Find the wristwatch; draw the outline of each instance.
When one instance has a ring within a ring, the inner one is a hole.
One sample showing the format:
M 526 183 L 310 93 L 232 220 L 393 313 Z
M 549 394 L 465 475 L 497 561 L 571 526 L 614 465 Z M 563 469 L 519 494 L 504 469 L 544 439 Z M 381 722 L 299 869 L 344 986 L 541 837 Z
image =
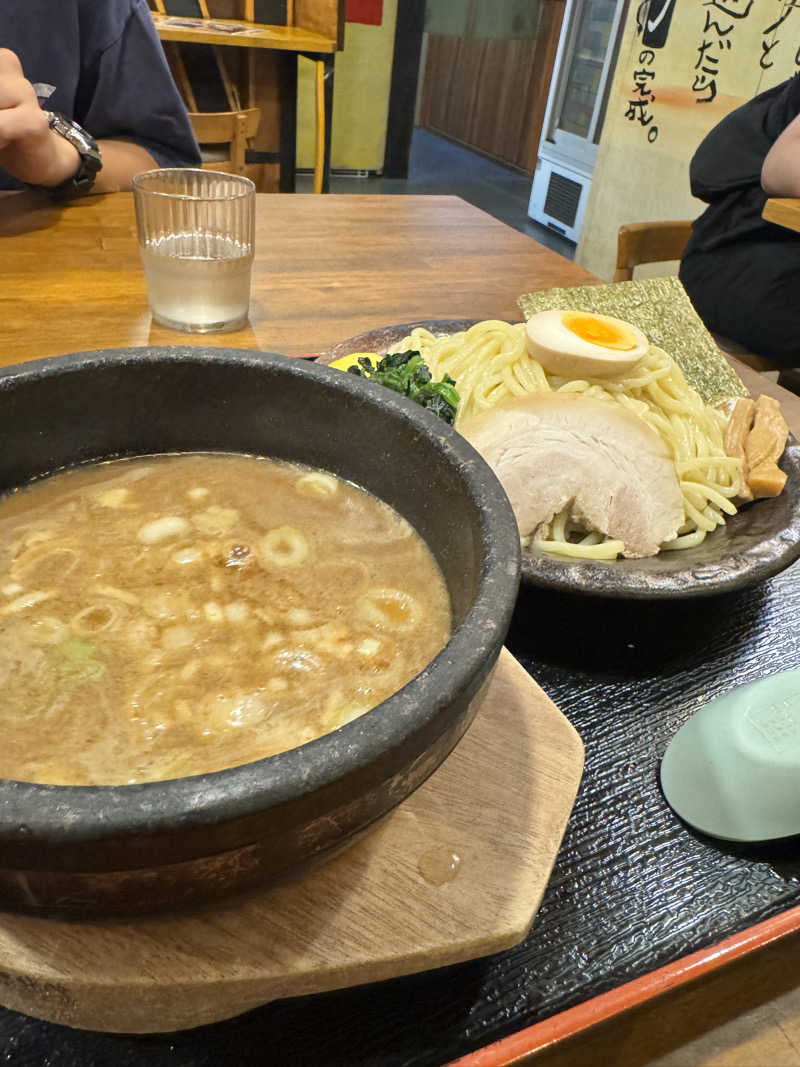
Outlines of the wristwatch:
M 57 112 L 45 111 L 49 121 L 50 128 L 65 139 L 76 148 L 80 157 L 80 163 L 77 171 L 74 175 L 58 185 L 49 189 L 50 193 L 58 199 L 67 199 L 88 192 L 93 185 L 97 174 L 102 169 L 102 158 L 97 142 L 81 126 Z

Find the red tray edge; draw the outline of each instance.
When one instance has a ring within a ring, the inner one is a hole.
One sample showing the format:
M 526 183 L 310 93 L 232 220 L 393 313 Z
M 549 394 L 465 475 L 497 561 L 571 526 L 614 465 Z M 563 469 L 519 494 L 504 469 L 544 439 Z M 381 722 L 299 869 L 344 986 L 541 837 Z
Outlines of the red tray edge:
M 613 1017 L 727 964 L 800 929 L 800 904 L 778 915 L 751 926 L 709 947 L 687 955 L 673 962 L 483 1047 L 448 1063 L 444 1067 L 512 1067 L 526 1057 L 541 1051 Z

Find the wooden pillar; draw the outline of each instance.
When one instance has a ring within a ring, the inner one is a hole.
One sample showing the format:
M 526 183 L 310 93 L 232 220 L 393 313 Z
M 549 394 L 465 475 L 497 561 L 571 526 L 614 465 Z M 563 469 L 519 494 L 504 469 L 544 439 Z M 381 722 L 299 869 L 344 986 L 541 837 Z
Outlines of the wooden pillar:
M 247 172 L 259 192 L 272 192 L 283 191 L 281 179 L 285 154 L 283 144 L 283 123 L 290 121 L 287 112 L 296 109 L 296 80 L 294 87 L 285 83 L 291 78 L 291 65 L 296 66 L 296 54 L 264 49 L 252 49 L 247 52 L 248 73 L 247 86 L 249 106 L 259 108 L 262 114 L 259 129 L 246 154 L 248 165 Z M 292 163 L 292 182 L 295 168 Z

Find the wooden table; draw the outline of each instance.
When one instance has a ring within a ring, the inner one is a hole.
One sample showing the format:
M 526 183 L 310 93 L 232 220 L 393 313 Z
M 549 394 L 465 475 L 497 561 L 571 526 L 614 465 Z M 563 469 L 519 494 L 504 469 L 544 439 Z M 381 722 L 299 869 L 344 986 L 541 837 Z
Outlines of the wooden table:
M 379 325 L 426 318 L 485 317 L 520 319 L 516 297 L 527 290 L 597 281 L 588 272 L 453 197 L 333 196 L 260 196 L 251 324 L 245 331 L 211 337 L 179 334 L 151 325 L 138 255 L 131 197 L 123 194 L 93 198 L 60 208 L 25 194 L 0 199 L 2 347 L 0 363 L 7 364 L 84 349 L 155 344 L 230 345 L 299 354 L 318 351 L 363 330 Z M 716 969 L 713 951 L 689 969 L 696 981 L 672 989 L 685 961 L 668 976 L 645 977 L 635 989 L 602 1004 L 580 1005 L 569 1019 L 548 1020 L 535 1035 L 519 1035 L 514 1063 L 532 1060 L 555 1067 L 577 1067 L 605 1061 L 630 1067 L 724 1064 L 728 1067 L 800 1067 L 800 984 L 796 964 L 800 935 L 792 934 L 749 954 L 747 937 L 726 958 L 740 957 L 723 969 Z M 742 377 L 759 390 L 780 396 L 794 432 L 800 434 L 800 400 L 738 364 Z M 506 1058 L 470 1056 L 469 1065 L 506 1063 L 513 1044 L 506 1043 Z M 563 1041 L 565 1029 L 585 1027 L 593 1022 L 601 1024 Z M 781 915 L 770 927 L 774 936 L 789 924 Z M 605 1014 L 636 1003 L 626 1014 Z M 662 993 L 658 1000 L 646 999 L 655 988 Z
M 768 199 L 762 212 L 762 216 L 765 220 L 789 229 L 800 232 L 800 199 L 794 198 L 773 198 Z
M 455 197 L 259 195 L 250 326 L 235 333 L 202 336 L 178 333 L 151 324 L 136 237 L 132 196 L 125 194 L 89 198 L 62 209 L 24 195 L 0 199 L 0 236 L 17 233 L 0 262 L 0 303 L 4 325 L 0 364 L 80 350 L 124 345 L 191 344 L 262 349 L 294 354 L 318 352 L 367 328 L 421 318 L 490 317 L 521 319 L 516 297 L 534 288 L 593 281 L 587 272 Z

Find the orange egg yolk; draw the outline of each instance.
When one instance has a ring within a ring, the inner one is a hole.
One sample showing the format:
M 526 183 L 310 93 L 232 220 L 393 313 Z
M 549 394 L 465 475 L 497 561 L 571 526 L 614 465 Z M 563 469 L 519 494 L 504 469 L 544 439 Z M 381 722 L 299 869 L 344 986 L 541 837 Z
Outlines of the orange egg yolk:
M 592 344 L 619 351 L 629 351 L 635 348 L 637 344 L 635 337 L 624 323 L 613 320 L 604 320 L 588 314 L 578 313 L 568 313 L 563 316 L 562 323 L 571 332 L 580 338 Z

